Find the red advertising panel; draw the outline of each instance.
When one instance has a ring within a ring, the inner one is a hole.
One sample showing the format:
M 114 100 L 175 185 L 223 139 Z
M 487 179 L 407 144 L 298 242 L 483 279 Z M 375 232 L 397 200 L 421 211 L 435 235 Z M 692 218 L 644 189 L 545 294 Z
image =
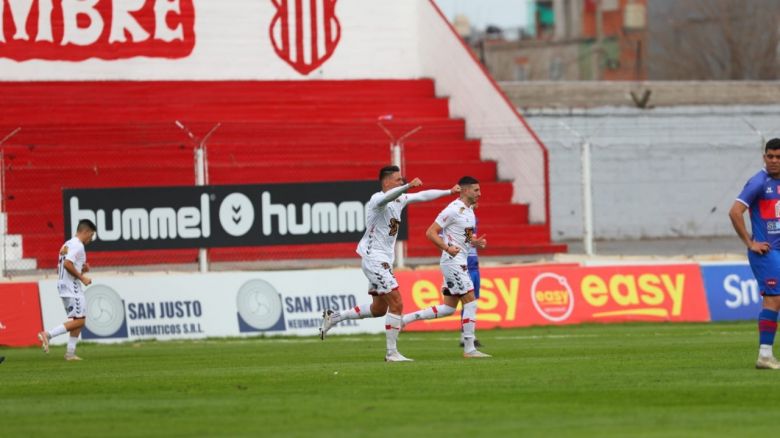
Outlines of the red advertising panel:
M 183 58 L 191 53 L 195 44 L 195 13 L 192 0 L 99 1 L 49 0 L 8 1 L 0 0 L 0 57 L 21 61 L 34 59 L 76 61 L 96 58 L 112 60 L 140 56 L 164 58 Z
M 36 334 L 42 330 L 42 325 L 39 292 L 37 283 L 0 283 L 0 345 L 11 346 L 28 346 L 37 344 Z
M 499 268 L 482 268 L 481 273 L 481 290 L 478 305 L 478 328 L 484 328 L 595 322 L 657 321 L 710 321 L 701 275 L 697 264 L 676 265 L 588 267 L 550 266 Z M 404 311 L 409 312 L 440 303 L 441 274 L 437 269 L 396 273 L 404 299 Z M 405 329 L 410 331 L 441 330 L 456 330 L 460 328 L 459 314 L 450 317 L 413 323 Z

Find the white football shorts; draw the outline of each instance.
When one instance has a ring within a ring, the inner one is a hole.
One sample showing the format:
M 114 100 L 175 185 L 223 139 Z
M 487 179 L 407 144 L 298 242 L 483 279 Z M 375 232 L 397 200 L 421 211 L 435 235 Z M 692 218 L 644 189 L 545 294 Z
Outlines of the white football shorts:
M 68 297 L 61 297 L 68 319 L 82 319 L 86 317 L 86 299 L 84 293 Z
M 392 266 L 386 262 L 376 261 L 363 257 L 361 266 L 363 273 L 369 282 L 368 291 L 369 295 L 381 295 L 386 294 L 398 288 L 398 283 L 392 271 Z
M 441 264 L 440 266 L 444 279 L 444 283 L 442 287 L 442 291 L 443 295 L 463 295 L 474 290 L 474 287 L 468 271 L 467 265 L 449 264 Z

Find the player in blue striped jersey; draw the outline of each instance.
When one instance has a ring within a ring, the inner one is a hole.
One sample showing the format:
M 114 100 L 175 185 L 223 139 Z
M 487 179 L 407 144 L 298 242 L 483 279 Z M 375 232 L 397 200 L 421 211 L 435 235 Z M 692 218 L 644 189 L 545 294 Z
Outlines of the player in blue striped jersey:
M 758 322 L 759 334 L 759 355 L 755 365 L 759 369 L 780 369 L 780 362 L 773 355 L 773 347 L 777 326 L 778 312 L 780 312 L 780 288 L 777 283 L 780 278 L 780 139 L 776 138 L 767 142 L 763 156 L 765 167 L 750 178 L 730 209 L 729 216 L 737 234 L 746 246 L 749 262 L 763 297 L 763 303 Z M 743 214 L 749 210 L 750 215 L 752 236 L 748 233 Z

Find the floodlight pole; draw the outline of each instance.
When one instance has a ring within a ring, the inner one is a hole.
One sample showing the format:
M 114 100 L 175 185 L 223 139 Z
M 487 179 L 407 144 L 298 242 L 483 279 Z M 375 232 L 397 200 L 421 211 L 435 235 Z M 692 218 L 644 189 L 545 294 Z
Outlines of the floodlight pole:
M 208 174 L 207 153 L 207 142 L 210 137 L 222 124 L 218 123 L 200 140 L 184 125 L 180 121 L 176 120 L 175 125 L 184 132 L 192 141 L 195 145 L 194 153 L 195 157 L 195 186 L 204 186 L 208 184 L 209 180 Z M 206 248 L 199 248 L 198 253 L 198 258 L 199 272 L 204 273 L 208 272 L 208 252 Z
M 392 115 L 388 115 L 378 117 L 377 124 L 386 134 L 390 140 L 390 152 L 392 164 L 399 167 L 401 173 L 405 178 L 404 141 L 422 129 L 422 126 L 418 126 L 405 133 L 400 137 L 396 139 L 392 132 L 384 125 L 383 121 L 392 120 Z M 406 246 L 403 241 L 397 241 L 395 250 L 396 254 L 396 267 L 405 267 L 405 258 Z
M 3 145 L 11 138 L 21 131 L 21 127 L 17 127 L 0 140 L 0 215 L 2 215 L 2 229 L 0 233 L 0 244 L 2 247 L 2 266 L 0 266 L 0 276 L 5 277 L 7 264 L 6 249 L 6 238 L 8 231 L 8 221 L 6 207 L 5 166 L 5 157 Z

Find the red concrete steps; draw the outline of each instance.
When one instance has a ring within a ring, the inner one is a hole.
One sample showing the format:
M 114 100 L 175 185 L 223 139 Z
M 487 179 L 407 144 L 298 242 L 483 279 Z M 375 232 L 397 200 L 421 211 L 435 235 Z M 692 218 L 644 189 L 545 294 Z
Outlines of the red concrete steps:
M 196 82 L 72 82 L 0 83 L 4 104 L 0 109 L 0 132 L 9 132 L 17 126 L 24 127 L 5 147 L 6 187 L 4 193 L 11 232 L 24 234 L 24 254 L 49 261 L 52 243 L 63 239 L 61 188 L 193 185 L 193 141 L 172 122 L 179 119 L 200 138 L 218 122 L 223 124 L 209 140 L 210 184 L 253 184 L 355 180 L 376 180 L 378 169 L 390 162 L 389 138 L 377 125 L 377 117 L 389 112 L 394 118 L 383 123 L 397 137 L 419 126 L 423 127 L 405 145 L 406 177 L 423 179 L 424 188 L 450 188 L 465 173 L 481 180 L 484 196 L 478 213 L 481 228 L 488 229 L 507 246 L 496 246 L 494 251 L 541 251 L 546 231 L 527 224 L 527 206 L 512 204 L 513 184 L 497 180 L 496 163 L 481 161 L 480 141 L 466 139 L 465 120 L 450 118 L 447 99 L 437 98 L 432 80 L 401 81 L 362 81 Z M 354 242 L 347 244 L 212 250 L 218 260 L 354 257 Z M 174 251 L 95 253 L 101 263 L 132 264 L 194 262 L 196 250 Z M 409 212 L 412 253 L 419 244 L 428 245 L 420 229 L 427 226 L 450 199 L 412 206 Z M 63 178 L 65 172 L 76 177 Z
M 254 119 L 231 121 L 221 118 L 219 113 L 207 113 L 205 121 L 192 121 L 178 117 L 167 120 L 150 122 L 138 122 L 95 120 L 85 123 L 58 123 L 29 121 L 17 124 L 0 125 L 0 132 L 9 133 L 22 124 L 23 128 L 4 147 L 19 149 L 49 146 L 68 147 L 93 147 L 105 150 L 110 147 L 133 147 L 132 151 L 144 151 L 170 147 L 191 147 L 195 144 L 173 122 L 180 119 L 198 137 L 204 136 L 218 121 L 223 123 L 211 138 L 209 144 L 247 144 L 265 146 L 284 145 L 304 143 L 338 143 L 343 144 L 368 142 L 389 145 L 389 140 L 386 134 L 377 127 L 375 118 L 357 119 L 299 119 L 289 116 L 283 121 L 275 120 L 265 121 Z M 465 137 L 465 125 L 463 120 L 443 118 L 414 117 L 404 119 L 400 118 L 385 124 L 397 137 L 419 126 L 424 127 L 414 135 L 408 144 L 431 142 L 463 142 Z
M 259 161 L 288 161 L 300 157 L 316 161 L 364 161 L 391 160 L 390 148 L 386 142 L 372 141 L 357 141 L 346 144 L 342 141 L 329 139 L 321 142 L 274 141 L 268 142 L 259 141 L 246 144 L 231 143 L 227 144 L 221 142 L 209 144 L 208 155 L 210 163 L 226 161 L 244 160 Z M 431 162 L 445 159 L 450 160 L 455 159 L 465 161 L 480 161 L 480 145 L 478 141 L 420 142 L 406 145 L 404 152 L 405 162 Z
M 330 119 L 349 119 L 369 114 L 382 114 L 391 113 L 403 117 L 448 117 L 448 104 L 446 100 L 431 99 L 416 101 L 350 103 L 347 107 L 342 101 L 312 103 L 283 101 L 277 102 L 257 102 L 241 104 L 231 103 L 208 115 L 207 120 L 240 120 L 248 113 L 254 114 L 256 118 L 271 121 L 283 121 L 292 116 L 300 120 L 326 117 Z M 160 119 L 204 120 L 202 111 L 187 103 L 170 104 L 154 106 L 154 111 L 144 112 L 111 112 L 99 117 L 106 122 L 118 122 L 130 120 L 137 122 L 154 122 Z M 62 104 L 50 107 L 48 121 L 59 123 L 91 123 L 102 108 L 79 102 L 70 104 Z M 4 110 L 5 106 L 0 106 L 0 118 L 7 120 L 27 120 L 40 116 L 40 107 L 33 105 L 16 107 Z
M 40 91 L 56 90 L 58 98 L 67 101 L 85 101 L 95 103 L 106 102 L 105 96 L 110 95 L 118 100 L 136 101 L 140 95 L 150 101 L 159 101 L 164 102 L 176 99 L 183 99 L 211 104 L 216 103 L 229 103 L 237 99 L 288 98 L 310 98 L 315 99 L 324 95 L 336 96 L 344 100 L 363 97 L 379 96 L 432 97 L 436 91 L 432 79 L 408 80 L 362 80 L 312 81 L 147 81 L 140 82 L 118 81 L 81 82 L 41 81 L 23 83 L 13 82 L 0 82 L 0 92 L 4 97 L 4 101 L 15 104 L 36 101 L 45 104 L 51 95 Z
M 66 168 L 68 167 L 38 167 L 34 169 L 14 168 L 6 169 L 6 184 L 9 191 L 15 187 L 45 187 L 55 190 L 63 188 L 117 187 L 175 185 L 191 185 L 195 182 L 193 164 L 175 166 L 165 165 L 158 167 L 136 165 L 124 167 L 113 167 L 103 166 Z M 69 179 L 62 177 L 66 170 L 77 177 Z

